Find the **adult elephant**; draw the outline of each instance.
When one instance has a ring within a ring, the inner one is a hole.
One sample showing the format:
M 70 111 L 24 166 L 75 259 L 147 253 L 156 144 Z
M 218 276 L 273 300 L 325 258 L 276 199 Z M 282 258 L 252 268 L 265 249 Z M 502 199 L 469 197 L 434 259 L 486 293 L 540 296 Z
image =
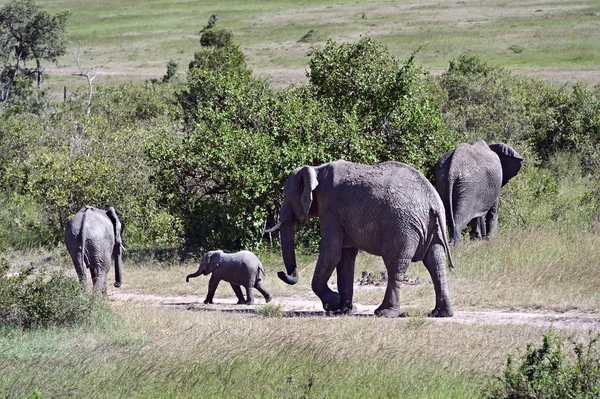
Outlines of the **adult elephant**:
M 517 175 L 524 159 L 509 145 L 502 143 L 487 145 L 486 141 L 480 140 L 470 144 L 464 143 L 443 155 L 435 165 L 435 186 L 444 204 L 446 212 L 446 219 L 449 225 L 450 241 L 454 243 L 460 243 L 462 231 L 468 224 L 472 230 L 471 237 L 478 239 L 495 236 L 497 231 L 500 190 L 510 179 Z
M 308 166 L 297 168 L 289 177 L 284 187 L 284 200 L 278 224 L 266 232 L 280 228 L 282 255 L 287 272 L 278 272 L 279 277 L 288 284 L 295 284 L 298 280 L 294 243 L 295 223 L 306 222 L 311 217 L 319 217 L 321 238 L 320 251 L 312 281 L 312 289 L 321 300 L 326 311 L 348 314 L 353 312 L 353 290 L 355 259 L 360 249 L 383 258 L 388 274 L 388 281 L 383 303 L 374 311 L 377 316 L 395 317 L 400 315 L 400 286 L 410 262 L 423 261 L 433 280 L 436 298 L 432 316 L 449 317 L 453 315 L 446 278 L 446 252 L 452 264 L 445 231 L 445 217 L 442 203 L 432 184 L 416 169 L 398 162 L 388 162 L 372 166 L 363 165 L 339 160 L 316 167 Z M 338 292 L 331 291 L 327 283 L 336 268 Z
M 115 263 L 115 287 L 120 287 L 122 282 L 122 253 L 121 224 L 114 208 L 110 207 L 107 211 L 84 205 L 67 224 L 64 235 L 66 245 L 73 262 L 79 281 L 86 290 L 87 288 L 86 268 L 89 268 L 92 278 L 94 293 L 101 293 L 105 296 L 107 295 L 106 278 L 113 259 Z

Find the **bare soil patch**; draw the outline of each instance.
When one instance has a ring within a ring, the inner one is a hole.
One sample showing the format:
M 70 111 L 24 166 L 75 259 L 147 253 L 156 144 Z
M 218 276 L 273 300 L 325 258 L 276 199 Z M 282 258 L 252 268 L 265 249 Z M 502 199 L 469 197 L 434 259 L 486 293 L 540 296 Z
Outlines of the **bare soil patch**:
M 600 329 L 600 312 L 588 312 L 572 311 L 562 312 L 550 311 L 528 312 L 510 312 L 490 309 L 491 310 L 465 311 L 455 311 L 455 315 L 451 318 L 429 318 L 432 322 L 487 325 L 509 324 L 514 325 L 526 325 L 544 328 L 595 330 Z M 120 290 L 111 290 L 109 298 L 113 301 L 122 302 L 143 302 L 158 306 L 184 308 L 191 311 L 219 311 L 254 314 L 256 306 L 266 305 L 264 300 L 261 296 L 256 296 L 256 305 L 236 305 L 237 297 L 215 299 L 215 304 L 205 305 L 202 298 L 195 296 L 186 296 L 164 297 L 150 294 Z M 274 298 L 271 304 L 279 305 L 286 316 L 321 317 L 326 315 L 319 300 L 311 293 Z M 359 303 L 355 303 L 357 310 L 354 317 L 374 317 L 374 311 L 377 305 L 363 305 Z M 369 286 L 355 285 L 355 290 L 369 289 Z

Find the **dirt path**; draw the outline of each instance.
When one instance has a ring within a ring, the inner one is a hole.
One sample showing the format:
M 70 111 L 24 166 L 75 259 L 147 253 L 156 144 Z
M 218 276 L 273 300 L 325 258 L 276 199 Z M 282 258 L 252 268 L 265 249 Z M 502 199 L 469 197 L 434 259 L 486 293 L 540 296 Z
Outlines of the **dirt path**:
M 600 330 L 600 312 L 566 312 L 562 313 L 554 312 L 533 313 L 527 312 L 508 312 L 489 310 L 491 311 L 455 311 L 454 317 L 441 319 L 429 319 L 444 323 L 479 324 L 512 324 L 564 329 L 588 329 Z M 206 305 L 196 296 L 164 297 L 146 294 L 127 292 L 113 292 L 109 295 L 111 300 L 126 302 L 130 301 L 151 303 L 157 306 L 179 307 L 194 311 L 219 311 L 249 313 L 254 313 L 254 306 L 244 305 L 236 305 L 236 298 L 219 298 L 214 305 Z M 320 302 L 300 295 L 275 298 L 272 304 L 280 305 L 286 316 L 312 317 L 325 315 Z M 356 317 L 372 317 L 377 305 L 367 305 L 355 304 L 357 308 Z M 265 304 L 264 299 L 257 298 L 257 305 Z

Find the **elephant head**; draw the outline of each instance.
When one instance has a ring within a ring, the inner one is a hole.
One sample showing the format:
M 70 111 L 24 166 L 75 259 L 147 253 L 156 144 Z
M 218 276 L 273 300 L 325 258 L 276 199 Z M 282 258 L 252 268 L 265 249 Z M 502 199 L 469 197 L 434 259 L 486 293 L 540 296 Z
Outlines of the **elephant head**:
M 114 233 L 115 240 L 113 248 L 113 257 L 115 264 L 115 281 L 114 286 L 118 288 L 121 286 L 122 280 L 122 251 L 123 249 L 121 233 L 121 223 L 114 208 L 110 207 L 106 212 L 106 214 L 111 221 L 113 225 Z
M 503 175 L 502 180 L 502 187 L 512 178 L 517 175 L 522 165 L 523 159 L 513 148 L 506 144 L 502 143 L 498 143 L 496 144 L 492 144 L 488 147 L 497 154 L 501 162 Z
M 189 279 L 197 277 L 200 275 L 207 275 L 213 272 L 220 264 L 222 260 L 223 251 L 209 251 L 203 255 L 198 269 L 195 273 L 189 274 L 186 278 L 186 282 L 189 282 Z
M 307 222 L 311 216 L 316 216 L 316 196 L 312 193 L 319 185 L 316 172 L 314 168 L 310 166 L 305 166 L 294 170 L 284 185 L 284 203 L 281 210 L 279 222 L 273 228 L 265 230 L 265 232 L 271 232 L 280 229 L 280 235 L 282 250 L 282 256 L 285 264 L 286 272 L 278 272 L 279 278 L 288 284 L 292 285 L 298 282 L 297 268 L 295 254 L 295 222 Z

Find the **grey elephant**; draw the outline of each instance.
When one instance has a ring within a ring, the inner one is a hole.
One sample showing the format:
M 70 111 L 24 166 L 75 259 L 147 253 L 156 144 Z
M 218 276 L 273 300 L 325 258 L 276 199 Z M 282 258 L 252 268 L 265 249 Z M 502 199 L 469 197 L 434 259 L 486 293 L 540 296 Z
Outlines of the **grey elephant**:
M 294 284 L 298 281 L 294 244 L 295 223 L 305 222 L 312 217 L 319 217 L 321 238 L 320 251 L 312 280 L 312 289 L 321 300 L 325 310 L 334 313 L 350 314 L 356 309 L 352 303 L 355 261 L 358 251 L 363 250 L 374 255 L 382 256 L 389 277 L 383 303 L 374 311 L 377 316 L 395 317 L 400 316 L 400 287 L 410 262 L 423 261 L 432 278 L 435 291 L 435 307 L 430 315 L 440 317 L 449 317 L 453 315 L 446 277 L 446 253 L 453 268 L 452 261 L 446 236 L 444 208 L 439 196 L 430 182 L 416 169 L 399 162 L 388 162 L 370 166 L 338 160 L 315 167 L 306 166 L 295 169 L 284 185 L 284 200 L 278 224 L 265 232 L 271 232 L 280 229 L 282 255 L 286 270 L 277 274 L 285 283 Z M 338 292 L 331 291 L 327 283 L 335 268 L 337 275 Z
M 238 304 L 255 304 L 253 288 L 256 288 L 263 296 L 267 303 L 271 301 L 272 297 L 262 284 L 260 276 L 261 271 L 265 275 L 261 262 L 255 254 L 249 251 L 242 251 L 235 253 L 226 253 L 220 250 L 206 252 L 202 258 L 198 269 L 195 273 L 189 274 L 186 278 L 186 283 L 191 278 L 197 277 L 201 275 L 207 275 L 212 273 L 209 283 L 207 296 L 204 302 L 206 304 L 212 304 L 215 292 L 221 280 L 229 282 L 238 299 Z M 240 285 L 245 288 L 247 298 L 244 298 Z
M 89 206 L 83 206 L 67 224 L 64 235 L 65 243 L 74 265 L 79 281 L 85 290 L 87 287 L 86 268 L 90 270 L 93 284 L 93 292 L 107 295 L 106 279 L 113 259 L 115 264 L 115 287 L 120 287 L 122 283 L 122 251 L 121 224 L 115 210 L 112 206 L 107 211 Z
M 471 238 L 478 239 L 495 236 L 497 232 L 500 189 L 519 172 L 523 159 L 515 150 L 508 145 L 503 143 L 488 145 L 483 139 L 469 144 L 463 143 L 442 156 L 436 164 L 435 169 L 435 186 L 444 204 L 449 227 L 450 241 L 454 243 L 460 243 L 462 231 L 468 224 L 471 228 Z

